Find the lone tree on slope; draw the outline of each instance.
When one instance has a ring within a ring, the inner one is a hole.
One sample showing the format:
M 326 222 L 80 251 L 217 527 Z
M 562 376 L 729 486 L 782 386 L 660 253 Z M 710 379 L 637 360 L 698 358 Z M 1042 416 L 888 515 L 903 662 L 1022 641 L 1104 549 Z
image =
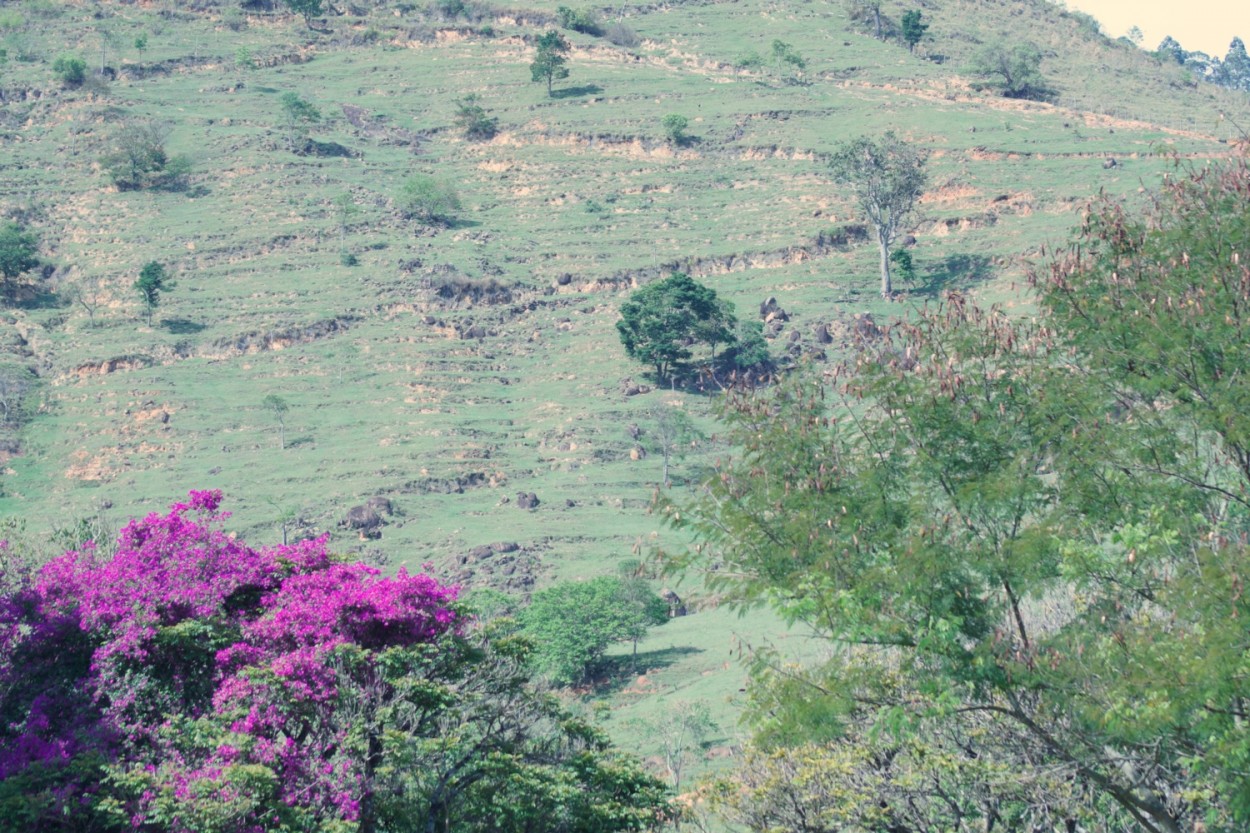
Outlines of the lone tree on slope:
M 567 54 L 570 49 L 570 44 L 558 31 L 550 30 L 539 39 L 535 58 L 530 65 L 533 82 L 546 81 L 548 97 L 553 96 L 552 81 L 567 78 L 569 74 L 567 66 Z
M 880 251 L 881 295 L 888 298 L 892 292 L 890 268 L 890 247 L 913 212 L 915 204 L 926 186 L 924 153 L 888 131 L 879 141 L 864 136 L 840 148 L 834 155 L 831 163 L 835 179 L 848 188 L 873 228 Z
M 928 24 L 921 22 L 922 13 L 918 10 L 909 10 L 902 15 L 901 22 L 901 31 L 902 37 L 910 52 L 914 53 L 915 46 L 920 42 L 929 28 Z
M 0 277 L 7 297 L 12 297 L 15 292 L 15 280 L 24 273 L 38 266 L 41 262 L 37 256 L 39 242 L 37 234 L 26 230 L 15 222 L 0 223 Z
M 161 292 L 173 289 L 175 285 L 169 278 L 169 274 L 163 264 L 152 260 L 146 264 L 141 271 L 139 278 L 133 286 L 140 296 L 145 306 L 147 323 L 150 328 L 152 322 L 152 313 L 159 304 Z

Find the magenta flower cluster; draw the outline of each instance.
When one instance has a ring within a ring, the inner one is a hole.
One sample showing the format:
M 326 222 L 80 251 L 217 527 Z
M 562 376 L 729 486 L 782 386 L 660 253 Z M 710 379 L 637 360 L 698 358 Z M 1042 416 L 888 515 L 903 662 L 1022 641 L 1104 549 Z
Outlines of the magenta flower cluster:
M 131 785 L 122 806 L 132 828 L 148 830 L 159 815 L 162 829 L 190 829 L 197 806 L 232 807 L 240 830 L 273 829 L 282 812 L 304 812 L 303 818 L 354 820 L 369 788 L 365 761 L 352 742 L 361 728 L 354 724 L 383 705 L 392 687 L 381 667 L 388 655 L 432 643 L 455 628 L 455 591 L 422 574 L 386 577 L 366 565 L 342 563 L 328 554 L 325 537 L 288 546 L 252 548 L 223 530 L 220 492 L 192 491 L 187 501 L 124 526 L 114 556 L 102 559 L 93 546 L 69 552 L 45 565 L 30 584 L 0 599 L 0 780 L 26 777 L 33 784 L 55 782 L 47 812 L 65 813 L 95 800 L 99 785 L 72 762 L 99 761 L 111 782 Z

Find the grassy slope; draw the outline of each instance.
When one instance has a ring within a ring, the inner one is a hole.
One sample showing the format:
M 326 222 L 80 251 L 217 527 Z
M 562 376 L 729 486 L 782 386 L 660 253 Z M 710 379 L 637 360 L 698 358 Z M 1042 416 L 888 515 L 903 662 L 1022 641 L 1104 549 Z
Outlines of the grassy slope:
M 94 329 L 81 308 L 32 303 L 4 315 L 46 381 L 41 412 L 23 436 L 25 454 L 7 461 L 0 512 L 26 515 L 36 529 L 105 507 L 114 519 L 159 508 L 190 487 L 222 487 L 248 540 L 276 540 L 280 516 L 295 514 L 305 530 L 333 530 L 347 508 L 374 494 L 390 497 L 399 511 L 375 543 L 335 530 L 340 548 L 369 548 L 399 564 L 433 561 L 448 574 L 457 555 L 485 542 L 518 541 L 537 562 L 538 582 L 602 573 L 665 534 L 644 510 L 660 471 L 656 457 L 633 461 L 627 428 L 657 401 L 674 401 L 706 421 L 709 398 L 657 392 L 626 399 L 619 380 L 642 375 L 623 358 L 612 323 L 629 288 L 673 267 L 687 268 L 751 315 L 760 300 L 775 295 L 805 340 L 815 325 L 862 312 L 895 315 L 950 288 L 968 288 L 1010 302 L 1027 258 L 1078 222 L 1081 202 L 1099 189 L 1131 197 L 1167 170 L 1166 149 L 1200 160 L 1226 152 L 1222 108 L 1245 124 L 1246 100 L 1189 84 L 1177 70 L 1092 36 L 1054 7 L 1040 2 L 925 1 L 933 39 L 916 56 L 855 31 L 839 2 L 624 3 L 625 19 L 645 40 L 632 51 L 578 34 L 564 97 L 549 100 L 528 75 L 529 48 L 554 0 L 471 24 L 435 21 L 385 5 L 329 20 L 330 35 L 310 32 L 295 18 L 256 15 L 235 32 L 212 13 L 160 15 L 158 5 L 98 4 L 121 45 L 149 32 L 143 63 L 170 71 L 139 73 L 134 48 L 122 48 L 122 76 L 105 91 L 57 91 L 47 63 L 65 50 L 99 60 L 97 4 L 30 5 L 27 38 L 46 62 L 9 62 L 1 86 L 28 99 L 5 104 L 0 206 L 32 205 L 62 288 L 84 276 L 100 276 L 111 296 Z M 876 297 L 872 247 L 819 245 L 819 235 L 855 217 L 820 161 L 839 141 L 888 128 L 930 148 L 933 188 L 924 203 L 914 254 L 926 286 L 888 307 Z M 667 626 L 643 645 L 647 681 L 612 694 L 621 731 L 674 698 L 708 698 L 728 732 L 743 671 L 731 659 L 731 632 L 780 632 L 765 616 L 741 621 L 715 610 Z M 116 193 L 94 163 L 119 119 L 132 114 L 172 121 L 171 148 L 197 160 L 190 194 Z M 975 93 L 956 71 L 981 41 L 1029 37 L 1048 52 L 1044 69 L 1061 94 L 1055 105 L 1006 101 Z M 394 203 L 401 182 L 416 171 L 455 181 L 466 205 L 455 227 L 434 232 L 403 218 Z M 297 157 L 285 149 L 276 100 L 286 90 L 307 95 L 328 118 L 313 134 L 359 153 L 351 159 Z M 791 42 L 809 61 L 805 85 L 732 68 L 737 55 L 767 50 L 774 37 Z M 179 282 L 146 328 L 129 284 L 150 258 L 173 265 Z M 503 125 L 494 141 L 469 143 L 451 127 L 455 98 L 475 92 Z M 498 280 L 512 289 L 508 302 L 482 305 L 440 298 L 433 288 L 448 277 Z M 333 201 L 346 192 L 357 206 L 344 238 L 361 265 L 342 267 Z M 697 142 L 675 149 L 662 140 L 661 117 L 686 114 Z M 263 397 L 274 392 L 291 402 L 283 451 Z M 688 475 L 719 449 L 711 442 L 677 470 Z M 536 492 L 543 504 L 531 513 L 515 507 L 516 491 Z M 269 67 L 241 69 L 234 59 L 240 46 Z M 480 340 L 457 337 L 474 324 L 490 333 Z M 353 126 L 341 105 L 364 108 Z

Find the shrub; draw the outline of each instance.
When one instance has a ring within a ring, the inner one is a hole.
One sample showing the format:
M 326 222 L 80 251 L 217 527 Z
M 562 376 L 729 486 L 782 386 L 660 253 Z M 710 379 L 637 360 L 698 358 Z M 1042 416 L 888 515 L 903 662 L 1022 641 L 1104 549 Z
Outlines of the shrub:
M 685 132 L 688 125 L 688 118 L 677 114 L 670 114 L 663 117 L 661 124 L 669 141 L 676 145 L 684 145 L 689 141 L 689 137 Z
M 86 61 L 76 56 L 64 55 L 57 58 L 52 65 L 52 69 L 64 87 L 77 87 L 82 85 L 86 78 Z
M 756 51 L 749 51 L 740 54 L 734 61 L 735 68 L 740 69 L 752 70 L 761 68 L 765 65 L 765 61 L 762 55 Z
M 164 147 L 170 126 L 155 121 L 134 119 L 125 122 L 112 138 L 112 149 L 100 159 L 100 164 L 108 173 L 113 184 L 121 191 L 155 188 L 178 190 L 185 186 L 193 164 L 188 156 L 169 157 Z
M 495 136 L 498 131 L 498 119 L 489 115 L 479 103 L 476 95 L 471 94 L 457 102 L 457 113 L 455 119 L 457 126 L 463 130 L 466 138 L 473 140 L 486 140 Z
M 568 7 L 562 6 L 557 9 L 557 16 L 562 28 L 594 36 L 603 35 L 603 29 L 594 10 L 580 10 L 576 11 Z
M 641 42 L 641 39 L 631 27 L 620 22 L 613 22 L 607 26 L 604 32 L 604 37 L 610 42 L 616 45 L 629 48 L 637 47 Z
M 426 174 L 416 174 L 406 180 L 401 190 L 400 201 L 402 209 L 406 215 L 424 224 L 448 224 L 452 221 L 454 212 L 460 210 L 461 204 L 458 194 L 450 183 Z

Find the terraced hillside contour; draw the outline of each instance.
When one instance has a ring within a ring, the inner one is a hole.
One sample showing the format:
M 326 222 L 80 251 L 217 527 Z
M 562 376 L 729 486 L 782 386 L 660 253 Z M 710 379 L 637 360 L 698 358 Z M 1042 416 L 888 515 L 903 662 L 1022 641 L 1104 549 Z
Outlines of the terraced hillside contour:
M 1090 32 L 1079 20 L 1040 0 L 930 0 L 922 5 L 931 29 L 913 55 L 898 41 L 879 42 L 837 2 L 632 2 L 594 10 L 636 38 L 570 33 L 569 75 L 550 96 L 528 71 L 537 38 L 556 25 L 555 1 L 516 6 L 350 1 L 311 28 L 298 16 L 232 2 L 31 2 L 3 22 L 11 60 L 0 69 L 0 210 L 39 232 L 46 269 L 2 315 L 5 362 L 35 374 L 26 423 L 5 435 L 1 511 L 44 531 L 72 516 L 144 514 L 190 488 L 224 488 L 250 541 L 331 530 L 337 545 L 513 591 L 609 571 L 665 534 L 647 510 L 662 464 L 644 451 L 650 408 L 671 402 L 709 429 L 714 395 L 660 389 L 624 357 L 613 324 L 629 290 L 676 269 L 697 276 L 751 317 L 769 297 L 788 314 L 770 333 L 774 354 L 830 358 L 848 333 L 960 288 L 1012 305 L 1025 261 L 1066 238 L 1086 199 L 1099 190 L 1133 199 L 1181 157 L 1196 161 L 1224 156 L 1250 111 L 1245 97 L 1196 83 L 1180 70 Z M 838 142 L 890 129 L 929 151 L 931 183 L 912 236 L 918 281 L 889 304 L 876 297 L 875 251 L 825 163 Z M 667 664 L 617 695 L 627 716 L 673 697 L 723 699 L 737 691 L 742 669 L 726 660 L 735 623 L 712 609 L 662 628 L 644 650 L 669 650 Z M 188 156 L 193 168 L 182 190 L 117 190 L 101 164 L 121 129 L 144 121 L 168 127 L 167 151 Z M 961 70 L 978 45 L 996 39 L 1037 41 L 1053 102 L 1012 101 L 981 90 Z M 403 182 L 423 173 L 454 186 L 462 206 L 447 224 L 426 224 L 403 210 Z M 147 326 L 133 283 L 145 262 L 163 262 L 177 279 Z M 456 125 L 457 104 L 470 94 L 499 124 L 492 138 L 471 140 Z M 60 54 L 78 55 L 105 74 L 64 88 L 50 67 Z M 292 92 L 321 112 L 294 144 L 280 101 Z M 676 488 L 687 488 L 718 445 L 709 438 L 676 464 Z M 779 71 L 766 57 L 777 39 L 804 57 L 803 71 Z M 668 114 L 685 116 L 689 141 L 673 143 L 662 125 Z M 266 396 L 286 401 L 284 449 Z M 372 498 L 378 510 L 363 527 L 348 516 Z M 887 22 L 909 7 L 886 2 Z

